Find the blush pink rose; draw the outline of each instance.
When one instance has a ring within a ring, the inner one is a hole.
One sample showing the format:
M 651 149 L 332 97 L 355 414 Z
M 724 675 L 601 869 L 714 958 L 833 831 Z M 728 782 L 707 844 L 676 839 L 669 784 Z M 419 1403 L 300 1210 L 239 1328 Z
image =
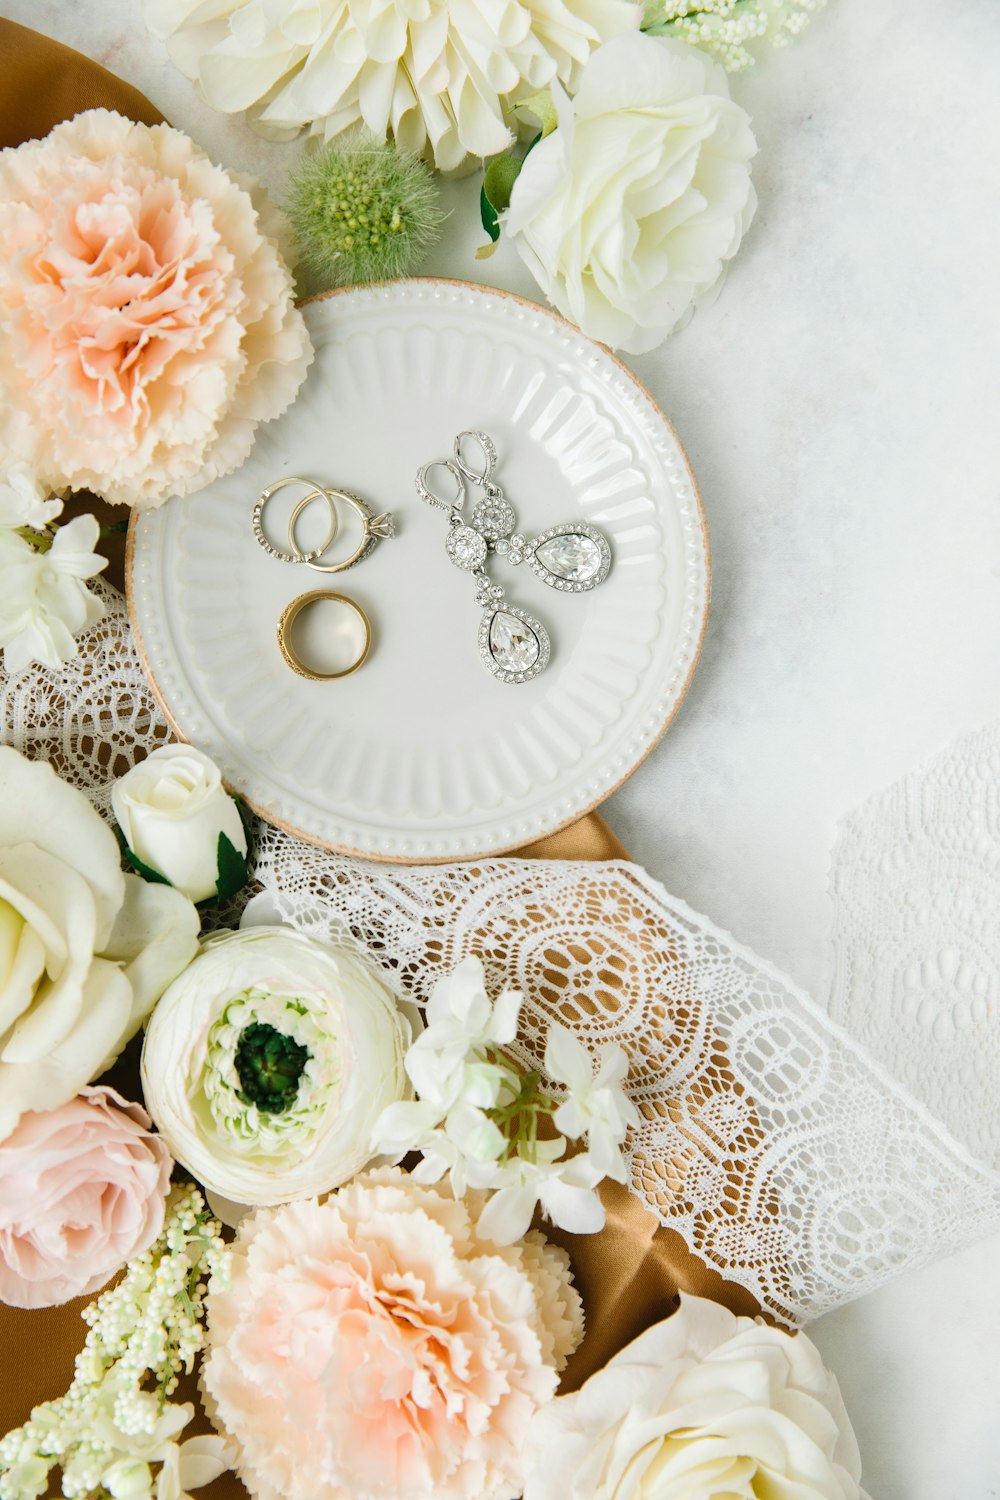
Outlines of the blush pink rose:
M 146 126 L 97 108 L 57 126 L 43 139 L 0 151 L 0 449 L 11 462 L 24 462 L 49 490 L 88 487 L 112 501 L 148 507 L 193 490 L 238 467 L 249 452 L 257 423 L 280 414 L 293 400 L 313 354 L 282 251 L 285 225 L 251 178 L 236 179 L 211 162 L 188 137 L 166 125 Z
M 521 1491 L 521 1449 L 529 1420 L 554 1395 L 560 1371 L 583 1334 L 582 1312 L 565 1253 L 533 1232 L 517 1245 L 500 1247 L 477 1237 L 474 1206 L 437 1186 L 421 1185 L 397 1168 L 382 1168 L 361 1175 L 323 1202 L 301 1201 L 245 1219 L 234 1246 L 230 1286 L 209 1293 L 208 1356 L 201 1371 L 209 1411 L 239 1448 L 237 1471 L 256 1500 L 510 1500 Z
M 15 1129 L 0 1145 L 0 1300 L 21 1309 L 54 1306 L 100 1289 L 125 1261 L 147 1248 L 161 1231 L 172 1163 L 163 1141 L 149 1130 L 152 1121 L 140 1105 L 128 1102 L 107 1086 L 87 1087 L 79 1095 L 53 1111 L 24 1113 Z

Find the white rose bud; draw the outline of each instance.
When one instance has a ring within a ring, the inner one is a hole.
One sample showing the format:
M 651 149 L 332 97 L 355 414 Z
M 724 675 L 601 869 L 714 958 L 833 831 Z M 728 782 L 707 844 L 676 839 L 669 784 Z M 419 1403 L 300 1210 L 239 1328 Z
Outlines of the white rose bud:
M 157 749 L 117 781 L 112 790 L 112 808 L 131 852 L 142 865 L 162 876 L 196 903 L 218 894 L 220 836 L 224 836 L 238 855 L 245 857 L 248 851 L 247 836 L 236 804 L 223 785 L 220 772 L 211 759 L 189 745 L 172 744 Z

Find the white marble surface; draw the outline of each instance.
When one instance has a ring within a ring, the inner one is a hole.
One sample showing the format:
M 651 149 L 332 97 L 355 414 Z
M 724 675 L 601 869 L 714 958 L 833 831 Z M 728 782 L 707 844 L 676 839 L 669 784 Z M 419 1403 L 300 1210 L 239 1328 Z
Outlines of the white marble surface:
M 610 821 L 637 858 L 674 890 L 823 997 L 828 972 L 826 866 L 837 817 L 961 731 L 1000 715 L 1000 470 L 996 438 L 1000 339 L 996 271 L 1000 226 L 1000 11 L 995 0 L 837 0 L 802 41 L 733 85 L 758 130 L 760 212 L 721 298 L 665 348 L 633 364 L 673 417 L 700 481 L 714 546 L 714 609 L 701 667 L 683 712 L 657 752 L 607 808 Z M 894 1284 L 819 1323 L 811 1330 L 840 1378 L 863 1445 L 867 1487 L 876 1500 L 985 1500 L 1000 1495 L 998 1236 Z M 137 0 L 0 0 L 0 14 L 59 37 L 126 77 L 227 166 L 254 171 L 278 194 L 298 147 L 274 147 L 205 107 L 142 27 Z M 449 234 L 425 269 L 532 293 L 532 283 L 511 251 L 477 264 L 476 182 L 448 185 Z

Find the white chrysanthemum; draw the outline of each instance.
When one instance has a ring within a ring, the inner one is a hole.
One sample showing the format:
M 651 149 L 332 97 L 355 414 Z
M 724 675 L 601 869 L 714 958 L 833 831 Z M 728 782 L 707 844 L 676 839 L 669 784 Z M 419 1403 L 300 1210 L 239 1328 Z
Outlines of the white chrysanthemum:
M 278 6 L 267 0 L 220 0 L 208 7 L 199 0 L 146 0 L 145 17 L 152 32 L 167 41 L 174 63 L 196 82 L 211 106 L 226 112 L 249 110 L 258 129 L 275 139 L 289 139 L 304 128 L 327 139 L 361 122 L 380 136 L 392 135 L 405 149 L 430 156 L 441 171 L 459 167 L 468 155 L 484 157 L 504 150 L 512 138 L 503 116 L 506 103 L 558 80 L 572 92 L 589 52 L 612 36 L 638 27 L 641 9 L 629 0 L 388 0 L 287 0 Z
M 285 927 L 261 927 L 210 937 L 195 960 L 165 993 L 148 1027 L 142 1058 L 143 1093 L 150 1113 L 176 1157 L 210 1190 L 240 1204 L 273 1204 L 328 1191 L 346 1181 L 370 1159 L 372 1123 L 385 1106 L 408 1092 L 403 1061 L 412 1027 L 375 970 L 347 947 L 332 947 Z

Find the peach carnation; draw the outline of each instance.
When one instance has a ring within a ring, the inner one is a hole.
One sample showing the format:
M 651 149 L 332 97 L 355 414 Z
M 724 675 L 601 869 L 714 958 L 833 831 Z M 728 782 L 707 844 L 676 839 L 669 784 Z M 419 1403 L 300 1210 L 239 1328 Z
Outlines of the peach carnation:
M 565 1253 L 532 1232 L 521 1244 L 502 1248 L 477 1239 L 474 1211 L 439 1187 L 419 1184 L 395 1167 L 365 1173 L 322 1203 L 312 1200 L 258 1212 L 240 1227 L 228 1289 L 209 1292 L 208 1356 L 201 1374 L 210 1411 L 241 1451 L 237 1469 L 251 1494 L 263 1500 L 404 1500 L 433 1495 L 436 1500 L 507 1500 L 521 1491 L 521 1448 L 529 1419 L 556 1391 L 557 1375 L 582 1336 L 582 1312 Z
M 149 1131 L 151 1120 L 139 1104 L 129 1103 L 108 1086 L 85 1087 L 78 1096 L 50 1112 L 27 1112 L 0 1146 L 0 1300 L 23 1309 L 53 1306 L 99 1289 L 127 1260 L 147 1249 L 161 1231 L 172 1166 L 170 1155 L 161 1139 Z
M 0 151 L 0 449 L 11 463 L 26 463 L 50 490 L 88 487 L 114 502 L 148 507 L 196 489 L 239 466 L 250 450 L 256 424 L 285 411 L 301 384 L 312 353 L 303 319 L 293 304 L 291 276 L 279 247 L 282 223 L 252 179 L 235 179 L 211 162 L 186 135 L 165 125 L 148 127 L 96 108 L 55 127 L 45 139 Z

